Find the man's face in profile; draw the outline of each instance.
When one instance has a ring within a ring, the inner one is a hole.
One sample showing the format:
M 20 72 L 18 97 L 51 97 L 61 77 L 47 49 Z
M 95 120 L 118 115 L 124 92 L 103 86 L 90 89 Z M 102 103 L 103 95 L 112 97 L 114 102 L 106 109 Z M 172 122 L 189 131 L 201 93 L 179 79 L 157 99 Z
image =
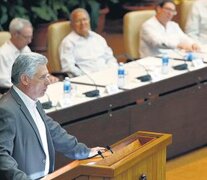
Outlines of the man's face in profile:
M 46 65 L 40 65 L 35 74 L 32 78 L 31 78 L 27 76 L 27 86 L 28 94 L 31 98 L 35 100 L 36 99 L 43 96 L 45 93 L 47 89 L 47 86 L 50 84 L 49 75 Z

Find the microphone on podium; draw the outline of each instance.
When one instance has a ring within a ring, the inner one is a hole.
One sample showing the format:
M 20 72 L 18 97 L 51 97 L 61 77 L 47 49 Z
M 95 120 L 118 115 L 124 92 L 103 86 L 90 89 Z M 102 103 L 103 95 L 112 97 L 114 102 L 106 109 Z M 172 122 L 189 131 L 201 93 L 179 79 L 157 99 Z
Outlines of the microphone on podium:
M 89 73 L 86 73 L 86 72 L 81 69 L 83 68 L 80 68 L 80 66 L 76 64 L 76 67 L 81 70 L 81 73 L 82 71 L 84 75 L 86 75 L 89 80 L 90 78 L 90 82 L 91 80 L 94 86 L 95 86 L 95 90 L 88 91 L 82 94 L 85 94 L 85 96 L 90 97 L 96 97 L 100 95 L 100 93 L 98 89 L 97 85 L 93 79 L 87 74 Z
M 101 151 L 99 149 L 98 154 L 99 155 L 104 159 L 104 157 Z
M 114 153 L 112 149 L 108 144 L 106 147 L 107 151 L 108 150 L 113 154 Z

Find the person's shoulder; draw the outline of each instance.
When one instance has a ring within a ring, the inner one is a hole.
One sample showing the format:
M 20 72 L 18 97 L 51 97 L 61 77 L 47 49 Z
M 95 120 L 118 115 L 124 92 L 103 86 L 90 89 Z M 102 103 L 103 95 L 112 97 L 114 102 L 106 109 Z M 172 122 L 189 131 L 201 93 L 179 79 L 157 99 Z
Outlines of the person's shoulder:
M 32 52 L 29 46 L 25 46 L 22 51 L 22 52 L 27 53 L 28 53 Z
M 206 9 L 207 7 L 207 1 L 205 0 L 198 0 L 194 2 L 193 3 L 192 8 L 190 12 L 191 13 L 196 13 L 196 12 L 201 10 L 202 9 Z
M 0 47 L 0 49 L 4 49 L 9 47 L 8 41 L 4 42 Z
M 198 0 L 193 2 L 193 6 L 202 6 L 207 4 L 206 0 Z
M 180 28 L 179 24 L 177 22 L 173 21 L 169 21 L 168 24 L 169 25 L 171 26 Z
M 62 43 L 63 44 L 67 44 L 71 42 L 76 42 L 78 40 L 79 36 L 73 31 L 70 32 L 70 33 L 63 38 Z
M 89 35 L 93 36 L 91 35 L 96 36 L 101 36 L 99 34 L 94 31 L 90 30 L 89 33 Z
M 17 102 L 15 101 L 10 93 L 11 92 L 7 92 L 7 93 L 3 95 L 0 99 L 0 110 L 2 120 L 1 118 L 2 121 L 3 119 L 7 121 L 7 123 L 11 123 L 13 126 L 14 124 L 14 123 L 18 121 L 16 121 L 17 113 L 20 112 L 21 112 L 18 105 L 17 106 Z M 5 118 L 2 118 L 3 117 Z
M 3 55 L 12 54 L 14 49 L 9 42 L 10 41 L 6 41 L 1 47 L 0 45 L 0 54 Z
M 105 42 L 105 38 L 99 34 L 94 31 L 89 31 L 89 35 L 94 38 L 104 40 Z
M 11 113 L 13 111 L 12 108 L 13 110 L 14 100 L 12 97 L 11 93 L 10 92 L 11 90 L 8 91 L 8 92 L 3 95 L 0 99 L 0 109 L 4 109 L 10 111 L 11 109 Z
M 145 28 L 156 25 L 157 21 L 156 17 L 154 16 L 148 19 L 143 23 L 141 27 L 144 28 Z
M 183 31 L 178 23 L 174 21 L 169 21 L 167 25 L 168 30 L 169 29 L 172 29 L 174 31 L 182 31 L 183 33 Z

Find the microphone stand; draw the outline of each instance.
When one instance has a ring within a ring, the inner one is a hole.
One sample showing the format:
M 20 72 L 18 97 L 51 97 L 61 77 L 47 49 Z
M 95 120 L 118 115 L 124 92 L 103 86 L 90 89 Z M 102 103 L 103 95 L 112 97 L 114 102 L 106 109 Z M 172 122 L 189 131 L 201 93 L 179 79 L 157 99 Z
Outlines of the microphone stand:
M 145 75 L 143 75 L 136 78 L 138 79 L 142 82 L 152 81 L 152 78 L 150 74 L 149 73 L 148 69 L 143 65 L 139 63 L 138 64 L 143 67 L 147 74 Z M 123 56 L 125 56 L 129 61 L 130 62 L 135 60 L 128 54 L 123 54 Z
M 175 60 L 181 60 L 185 62 L 182 64 L 181 64 L 174 66 L 173 67 L 174 70 L 187 70 L 189 72 L 187 61 L 187 59 L 185 58 L 181 58 L 183 57 L 183 53 L 182 55 L 178 49 L 171 49 L 172 51 L 173 52 L 178 55 L 182 57 L 180 58 L 171 58 Z M 163 46 L 167 49 L 169 49 L 164 43 Z M 162 56 L 155 56 L 158 58 L 162 58 Z
M 112 149 L 109 145 L 106 146 L 107 150 L 108 150 L 113 154 L 114 153 Z
M 97 86 L 95 82 L 88 74 L 87 72 L 86 74 L 86 72 L 81 69 L 83 68 L 78 67 L 80 66 L 76 64 L 76 68 L 77 67 L 82 71 L 84 75 L 86 75 L 89 80 L 92 81 L 95 87 L 95 90 L 88 91 L 82 94 L 85 94 L 87 98 L 88 97 L 96 97 L 100 95 L 100 91 L 99 91 Z
M 47 101 L 42 103 L 41 102 L 43 109 L 48 109 L 52 108 L 52 101 L 51 101 L 49 96 L 46 92 L 45 94 L 47 97 Z
M 101 151 L 99 149 L 98 154 L 99 155 L 104 159 L 104 157 Z
M 187 58 L 183 57 L 185 58 L 178 59 L 184 61 L 184 62 L 185 63 L 174 66 L 173 67 L 174 70 L 187 70 L 189 73 L 188 63 L 187 65 L 188 57 Z M 173 49 L 173 53 L 174 52 L 182 57 L 183 55 L 178 51 L 180 50 Z
M 145 75 L 143 75 L 136 78 L 138 79 L 142 82 L 147 82 L 148 81 L 152 82 L 152 78 L 150 74 L 149 73 L 148 69 L 143 65 L 139 63 L 138 64 L 143 67 L 147 74 Z

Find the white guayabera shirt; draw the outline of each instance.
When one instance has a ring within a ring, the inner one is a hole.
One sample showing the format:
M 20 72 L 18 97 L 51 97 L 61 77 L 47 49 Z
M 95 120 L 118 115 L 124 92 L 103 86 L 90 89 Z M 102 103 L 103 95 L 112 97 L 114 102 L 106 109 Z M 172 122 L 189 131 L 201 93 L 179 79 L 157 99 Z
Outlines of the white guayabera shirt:
M 85 38 L 72 31 L 71 33 L 64 38 L 60 46 L 59 52 L 60 56 L 62 71 L 66 72 L 70 72 L 76 76 L 83 75 L 83 71 L 87 73 L 89 73 L 101 70 L 111 66 L 117 65 L 117 62 L 113 55 L 113 53 L 111 49 L 107 44 L 104 38 L 95 32 L 89 31 L 89 36 Z M 82 70 L 82 71 L 78 68 L 74 65 L 77 64 Z
M 197 0 L 199 1 L 195 1 L 192 6 L 192 9 L 189 14 L 188 17 L 185 29 L 186 33 L 195 40 L 203 44 L 207 44 L 207 0 Z
M 12 66 L 16 58 L 22 53 L 26 53 L 31 52 L 30 48 L 28 46 L 24 47 L 21 51 L 16 48 L 13 43 L 10 40 L 6 42 L 0 47 L 0 87 L 10 87 L 12 86 L 11 79 L 11 74 Z
M 161 54 L 163 51 L 163 49 L 172 49 L 176 48 L 179 43 L 193 43 L 193 40 L 190 38 L 184 33 L 176 22 L 170 21 L 166 24 L 166 28 L 159 22 L 155 16 L 145 22 L 142 26 L 140 33 L 140 47 L 139 52 L 140 50 L 141 57 L 154 56 Z

